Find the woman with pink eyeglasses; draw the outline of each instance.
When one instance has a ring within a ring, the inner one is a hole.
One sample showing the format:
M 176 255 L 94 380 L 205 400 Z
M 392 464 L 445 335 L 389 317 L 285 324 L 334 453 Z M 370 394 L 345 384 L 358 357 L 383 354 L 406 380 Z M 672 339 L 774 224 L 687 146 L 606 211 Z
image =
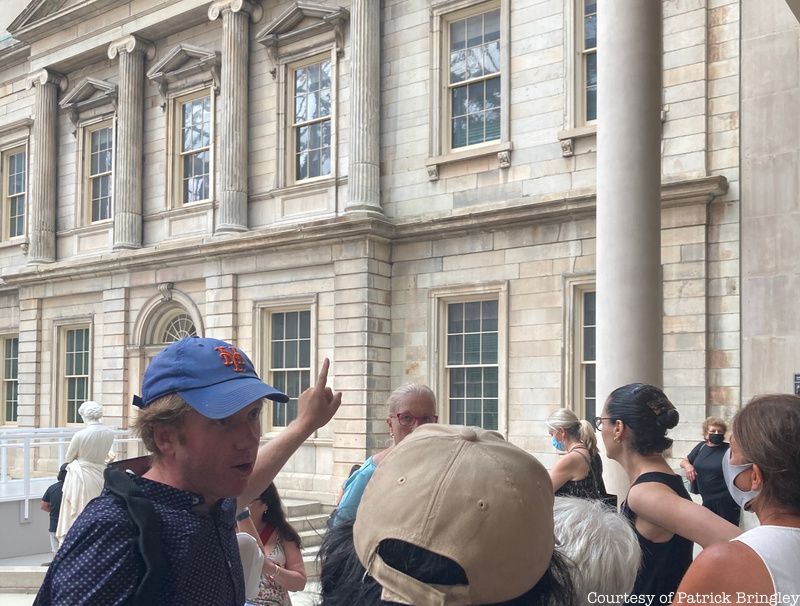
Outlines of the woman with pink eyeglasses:
M 351 475 L 344 485 L 344 492 L 337 508 L 332 517 L 332 525 L 336 526 L 346 521 L 354 520 L 364 489 L 380 461 L 401 441 L 421 425 L 438 421 L 436 410 L 436 398 L 429 386 L 418 384 L 405 384 L 393 391 L 388 400 L 389 412 L 386 420 L 392 444 L 386 449 L 370 457 L 361 465 L 360 469 Z

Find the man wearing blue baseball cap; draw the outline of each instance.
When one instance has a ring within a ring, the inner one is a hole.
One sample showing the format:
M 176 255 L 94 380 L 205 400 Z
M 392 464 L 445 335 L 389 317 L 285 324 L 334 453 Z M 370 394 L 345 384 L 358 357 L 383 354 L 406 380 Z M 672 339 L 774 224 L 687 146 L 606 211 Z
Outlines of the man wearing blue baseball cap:
M 297 417 L 282 433 L 259 449 L 263 398 L 286 403 L 289 397 L 260 380 L 248 356 L 234 345 L 216 339 L 192 337 L 171 344 L 154 358 L 144 376 L 141 397 L 134 397 L 134 404 L 141 409 L 133 426 L 151 454 L 144 468 L 136 468 L 137 459 L 120 462 L 106 472 L 106 486 L 102 495 L 90 503 L 72 527 L 49 570 L 34 604 L 100 604 L 107 606 L 134 604 L 200 604 L 241 606 L 245 602 L 243 573 L 235 536 L 236 503 L 249 504 L 268 486 L 288 459 L 307 438 L 330 420 L 342 401 L 327 385 L 329 359 L 325 359 L 316 384 L 300 394 Z

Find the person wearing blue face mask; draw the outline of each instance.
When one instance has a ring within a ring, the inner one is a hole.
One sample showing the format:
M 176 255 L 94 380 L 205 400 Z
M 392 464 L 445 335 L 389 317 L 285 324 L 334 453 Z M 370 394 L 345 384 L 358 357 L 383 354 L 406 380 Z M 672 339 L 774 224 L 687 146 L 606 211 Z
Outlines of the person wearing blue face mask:
M 724 592 L 734 596 L 744 595 L 787 596 L 800 594 L 800 502 L 800 450 L 797 445 L 797 437 L 800 433 L 800 396 L 786 394 L 755 396 L 734 418 L 729 451 L 723 459 L 723 471 L 731 496 L 741 507 L 756 514 L 761 525 L 740 535 L 731 541 L 710 546 L 697 557 L 684 576 L 673 604 L 689 603 L 693 595 Z
M 730 495 L 723 476 L 723 458 L 728 451 L 729 445 L 724 439 L 727 429 L 727 425 L 722 419 L 715 417 L 708 417 L 703 423 L 703 435 L 704 441 L 697 444 L 687 456 L 679 464 L 684 469 L 687 478 L 698 489 L 691 492 L 700 492 L 703 506 L 735 525 L 739 525 L 740 513 L 740 508 Z
M 597 444 L 592 424 L 585 420 L 579 420 L 573 412 L 565 408 L 561 408 L 552 413 L 545 422 L 551 438 L 551 444 L 561 455 L 554 466 L 549 472 L 555 495 L 560 496 L 570 496 L 591 499 L 603 500 L 607 497 L 602 475 L 602 461 L 597 448 Z

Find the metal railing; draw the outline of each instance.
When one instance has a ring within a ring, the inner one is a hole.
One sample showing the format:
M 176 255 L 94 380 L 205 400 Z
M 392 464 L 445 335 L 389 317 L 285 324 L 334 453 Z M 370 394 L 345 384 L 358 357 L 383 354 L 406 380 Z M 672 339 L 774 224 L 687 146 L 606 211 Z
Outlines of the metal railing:
M 23 501 L 23 516 L 26 521 L 30 516 L 30 499 L 40 499 L 39 493 L 32 490 L 32 478 L 35 474 L 41 477 L 53 478 L 63 463 L 71 437 L 81 428 L 14 428 L 12 429 L 0 429 L 0 498 L 7 500 L 11 499 Z M 114 430 L 115 438 L 112 448 L 118 459 L 144 454 L 141 439 L 131 436 L 129 430 Z

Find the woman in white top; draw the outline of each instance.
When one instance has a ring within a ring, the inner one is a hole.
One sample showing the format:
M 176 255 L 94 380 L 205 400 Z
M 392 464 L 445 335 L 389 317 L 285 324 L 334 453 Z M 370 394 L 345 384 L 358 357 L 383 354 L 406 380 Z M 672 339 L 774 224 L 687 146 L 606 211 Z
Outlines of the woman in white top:
M 748 595 L 800 595 L 800 504 L 800 449 L 797 444 L 800 433 L 800 397 L 786 394 L 775 394 L 754 397 L 734 418 L 730 448 L 723 461 L 723 472 L 732 496 L 744 509 L 754 511 L 762 525 L 744 533 L 730 542 L 709 546 L 695 559 L 680 584 L 674 603 L 689 603 L 692 594 L 731 594 L 735 598 L 738 592 Z

